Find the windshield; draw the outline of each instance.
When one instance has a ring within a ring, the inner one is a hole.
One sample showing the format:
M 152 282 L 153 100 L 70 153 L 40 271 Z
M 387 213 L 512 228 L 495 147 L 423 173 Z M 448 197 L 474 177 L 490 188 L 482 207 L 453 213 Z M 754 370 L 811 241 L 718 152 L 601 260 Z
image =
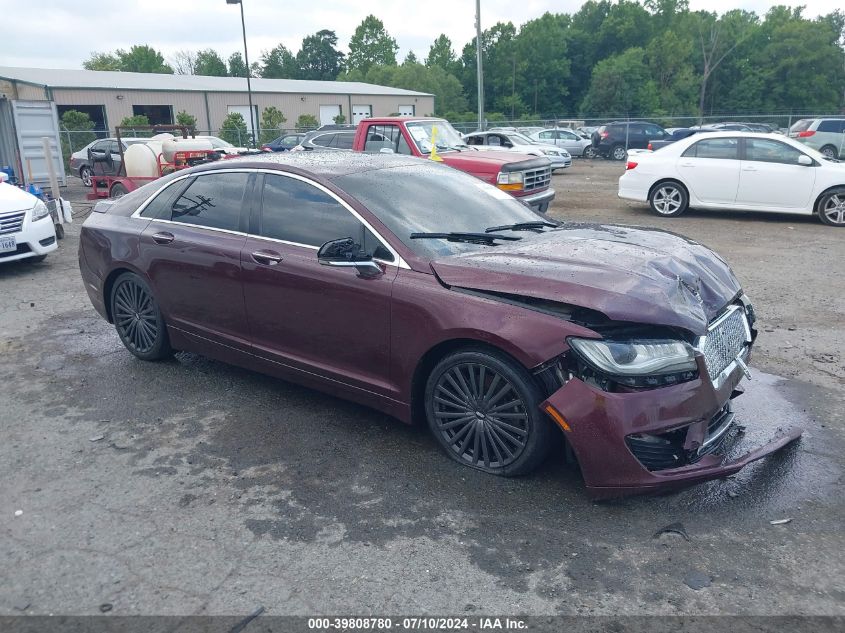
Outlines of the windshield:
M 431 258 L 498 247 L 464 242 L 451 242 L 444 239 L 409 239 L 412 233 L 438 233 L 461 232 L 484 233 L 485 228 L 524 222 L 538 222 L 546 219 L 506 193 L 476 178 L 441 164 L 420 160 L 420 164 L 373 170 L 341 176 L 333 180 L 337 185 L 358 200 L 381 220 L 408 248 L 421 257 Z M 524 232 L 505 230 L 502 235 L 526 238 L 531 237 Z
M 795 133 L 805 131 L 809 128 L 813 121 L 813 119 L 804 119 L 800 120 L 793 124 L 789 131 Z
M 512 132 L 507 134 L 507 136 L 511 141 L 514 145 L 532 145 L 537 143 L 520 133 L 516 132 Z
M 446 120 L 427 120 L 407 123 L 407 129 L 419 150 L 422 154 L 431 154 L 432 144 L 436 145 L 437 151 L 461 150 L 468 147 L 458 132 Z

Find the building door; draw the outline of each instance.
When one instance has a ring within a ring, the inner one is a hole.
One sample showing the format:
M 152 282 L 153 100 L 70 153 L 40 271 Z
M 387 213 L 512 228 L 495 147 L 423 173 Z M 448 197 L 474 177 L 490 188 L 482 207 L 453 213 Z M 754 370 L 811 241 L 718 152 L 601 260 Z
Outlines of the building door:
M 352 123 L 356 125 L 362 120 L 368 118 L 372 117 L 372 107 L 369 105 L 352 105 Z
M 400 116 L 415 116 L 415 107 L 412 103 L 411 105 L 399 105 L 398 112 Z
M 341 105 L 320 105 L 319 110 L 319 117 L 320 125 L 329 125 L 335 123 L 334 119 L 341 114 Z

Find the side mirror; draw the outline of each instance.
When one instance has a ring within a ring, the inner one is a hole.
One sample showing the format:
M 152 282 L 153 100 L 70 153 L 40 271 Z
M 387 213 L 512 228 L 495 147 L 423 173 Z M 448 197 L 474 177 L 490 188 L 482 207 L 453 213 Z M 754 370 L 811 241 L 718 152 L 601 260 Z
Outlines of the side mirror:
M 804 154 L 801 154 L 798 159 L 798 164 L 804 166 L 812 166 L 814 162 L 810 157 Z
M 381 266 L 373 260 L 372 256 L 361 251 L 361 246 L 348 237 L 328 241 L 320 247 L 317 254 L 318 262 L 322 265 L 345 268 L 355 267 L 362 277 L 373 277 L 383 274 Z

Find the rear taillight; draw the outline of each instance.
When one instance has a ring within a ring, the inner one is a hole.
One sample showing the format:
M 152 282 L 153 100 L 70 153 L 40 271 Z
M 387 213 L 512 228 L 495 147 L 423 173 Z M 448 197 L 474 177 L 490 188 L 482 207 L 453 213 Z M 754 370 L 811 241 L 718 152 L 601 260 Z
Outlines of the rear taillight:
M 603 139 L 605 139 L 609 136 L 609 132 L 605 131 L 604 131 L 600 133 L 600 137 Z
M 647 146 L 647 149 L 651 151 L 653 151 L 653 146 L 651 142 L 649 142 Z
M 626 170 L 630 170 L 635 169 L 638 165 L 638 163 L 633 161 L 628 161 L 626 165 Z
M 815 131 L 808 130 L 804 130 L 806 131 L 803 131 L 798 134 L 798 138 L 805 138 L 813 136 L 815 133 Z

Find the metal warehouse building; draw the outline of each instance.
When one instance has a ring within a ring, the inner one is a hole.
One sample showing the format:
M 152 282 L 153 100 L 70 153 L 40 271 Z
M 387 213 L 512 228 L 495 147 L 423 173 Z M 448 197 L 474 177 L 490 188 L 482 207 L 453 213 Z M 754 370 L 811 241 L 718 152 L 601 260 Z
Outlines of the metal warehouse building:
M 87 113 L 99 131 L 113 130 L 123 118 L 135 115 L 146 115 L 153 124 L 173 123 L 178 112 L 183 110 L 196 117 L 198 130 L 217 132 L 228 113 L 240 112 L 249 126 L 250 122 L 246 78 L 71 70 L 0 67 L 0 162 L 22 164 L 29 155 L 33 182 L 38 182 L 46 171 L 46 164 L 40 154 L 42 136 L 55 136 L 58 147 L 58 120 L 66 110 L 76 110 Z M 256 126 L 265 107 L 274 106 L 284 114 L 291 126 L 301 114 L 312 114 L 323 124 L 331 123 L 339 113 L 354 124 L 369 116 L 384 116 L 394 113 L 413 116 L 430 115 L 434 110 L 434 98 L 432 94 L 357 82 L 343 82 L 255 78 L 251 80 Z

